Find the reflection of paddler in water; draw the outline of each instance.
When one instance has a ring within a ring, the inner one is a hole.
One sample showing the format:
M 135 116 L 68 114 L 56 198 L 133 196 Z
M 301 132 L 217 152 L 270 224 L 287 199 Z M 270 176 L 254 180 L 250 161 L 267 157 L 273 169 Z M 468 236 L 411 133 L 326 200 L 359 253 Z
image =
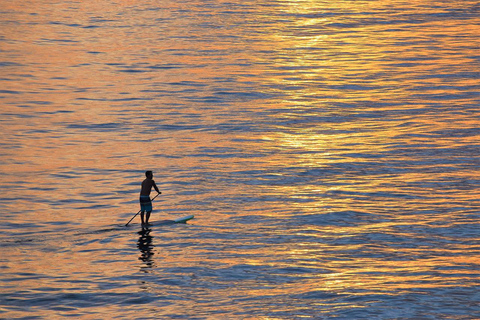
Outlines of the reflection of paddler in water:
M 140 196 L 141 215 L 141 219 L 142 225 L 148 225 L 151 212 L 152 212 L 152 202 L 150 198 L 150 194 L 153 187 L 160 195 L 161 193 L 158 188 L 153 179 L 153 175 L 152 171 L 145 171 L 146 179 L 142 182 Z
M 153 264 L 152 256 L 154 255 L 153 250 L 154 245 L 152 243 L 152 236 L 150 235 L 151 229 L 145 228 L 141 228 L 143 229 L 137 233 L 140 235 L 137 244 L 138 249 L 141 251 L 141 255 L 138 260 L 141 260 L 146 264 L 148 268 L 152 267 L 154 263 Z

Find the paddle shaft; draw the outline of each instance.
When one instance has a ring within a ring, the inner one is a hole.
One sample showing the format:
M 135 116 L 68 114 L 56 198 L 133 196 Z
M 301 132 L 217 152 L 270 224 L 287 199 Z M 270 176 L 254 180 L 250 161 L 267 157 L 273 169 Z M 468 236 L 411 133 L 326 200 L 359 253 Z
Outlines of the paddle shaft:
M 140 209 L 127 223 L 125 226 L 129 226 L 128 225 L 141 211 Z M 161 193 L 158 193 L 155 197 L 150 200 L 152 201 Z

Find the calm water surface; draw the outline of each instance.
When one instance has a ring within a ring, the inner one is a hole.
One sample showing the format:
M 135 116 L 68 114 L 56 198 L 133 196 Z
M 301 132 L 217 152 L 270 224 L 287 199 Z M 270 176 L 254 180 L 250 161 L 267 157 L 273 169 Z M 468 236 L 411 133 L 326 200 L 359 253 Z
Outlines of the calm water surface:
M 0 319 L 48 319 L 72 317 L 100 319 L 480 319 L 480 238 L 479 234 L 480 192 L 479 30 L 480 8 L 478 1 L 426 1 L 272 0 L 231 2 L 219 0 L 0 1 Z M 153 170 L 162 194 L 154 203 L 153 221 L 195 214 L 195 219 L 185 225 L 154 226 L 142 232 L 137 218 L 126 228 L 125 224 L 138 210 L 138 188 L 145 170 Z

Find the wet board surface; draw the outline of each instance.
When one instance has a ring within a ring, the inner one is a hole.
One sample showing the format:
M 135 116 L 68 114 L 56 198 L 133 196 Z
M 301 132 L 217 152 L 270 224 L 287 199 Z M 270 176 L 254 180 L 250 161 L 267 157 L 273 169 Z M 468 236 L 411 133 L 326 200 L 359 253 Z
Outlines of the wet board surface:
M 149 224 L 154 226 L 157 225 L 166 225 L 180 223 L 185 223 L 190 220 L 194 218 L 194 215 L 190 215 L 172 220 L 166 220 L 154 221 Z
M 194 215 L 189 215 L 187 216 L 186 216 L 173 220 L 175 224 L 176 223 L 185 223 L 190 220 L 194 218 Z

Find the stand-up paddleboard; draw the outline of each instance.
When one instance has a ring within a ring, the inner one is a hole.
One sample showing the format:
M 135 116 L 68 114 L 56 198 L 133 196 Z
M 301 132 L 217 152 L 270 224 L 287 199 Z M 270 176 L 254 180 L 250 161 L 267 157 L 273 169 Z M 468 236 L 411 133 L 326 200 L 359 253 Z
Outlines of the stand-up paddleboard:
M 172 220 L 165 220 L 155 221 L 152 223 L 149 224 L 151 225 L 166 225 L 180 223 L 185 223 L 190 220 L 194 218 L 194 215 L 190 215 Z
M 174 221 L 173 219 L 174 223 L 185 223 L 190 220 L 194 218 L 194 215 L 189 215 L 184 217 L 183 217 L 175 219 Z

